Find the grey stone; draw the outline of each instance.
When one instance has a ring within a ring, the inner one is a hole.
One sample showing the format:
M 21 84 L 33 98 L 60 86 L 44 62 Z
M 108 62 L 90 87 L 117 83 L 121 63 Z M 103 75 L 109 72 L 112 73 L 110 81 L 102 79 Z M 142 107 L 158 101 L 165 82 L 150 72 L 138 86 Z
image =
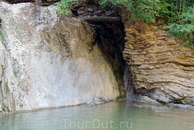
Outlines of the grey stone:
M 190 109 L 194 109 L 194 106 L 189 105 L 177 104 L 170 103 L 166 105 L 169 107 L 178 108 Z
M 97 97 L 95 97 L 94 102 L 96 105 L 102 104 L 105 103 L 105 102 Z
M 104 101 L 109 102 L 110 102 L 109 98 L 105 96 L 103 98 Z
M 98 44 L 93 45 L 96 35 L 94 30 L 86 23 L 76 18 L 66 17 L 58 15 L 54 12 L 55 6 L 43 7 L 37 7 L 30 3 L 23 3 L 11 5 L 1 1 L 0 16 L 2 24 L 3 42 L 0 39 L 0 79 L 1 83 L 0 98 L 0 105 L 3 99 L 3 106 L 11 111 L 32 110 L 43 108 L 67 106 L 82 104 L 92 100 L 96 97 L 102 98 L 106 95 L 111 101 L 119 95 L 119 89 L 114 75 L 113 70 L 103 56 L 97 45 Z
M 160 103 L 146 96 L 140 96 L 134 100 L 137 102 L 145 103 L 152 104 L 160 104 Z
M 91 107 L 96 105 L 94 104 L 96 103 L 92 102 L 85 105 L 88 107 Z

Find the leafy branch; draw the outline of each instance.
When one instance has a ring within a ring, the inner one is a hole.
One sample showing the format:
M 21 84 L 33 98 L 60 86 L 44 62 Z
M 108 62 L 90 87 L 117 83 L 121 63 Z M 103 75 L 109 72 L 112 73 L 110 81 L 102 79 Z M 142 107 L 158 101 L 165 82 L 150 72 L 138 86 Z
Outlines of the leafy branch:
M 77 3 L 80 1 L 78 0 L 61 0 L 61 1 L 57 3 L 57 9 L 55 11 L 57 14 L 62 13 L 60 14 L 67 15 L 71 13 L 72 12 L 68 9 L 71 8 L 72 4 L 73 3 Z M 50 2 L 51 1 L 53 0 L 46 0 Z

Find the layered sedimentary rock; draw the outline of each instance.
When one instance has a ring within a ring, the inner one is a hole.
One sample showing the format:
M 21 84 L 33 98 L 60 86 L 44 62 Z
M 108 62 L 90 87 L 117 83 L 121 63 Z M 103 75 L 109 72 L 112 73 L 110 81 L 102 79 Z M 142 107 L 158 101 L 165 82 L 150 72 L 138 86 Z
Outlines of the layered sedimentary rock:
M 125 59 L 130 67 L 133 79 L 133 85 L 136 90 L 136 94 L 150 97 L 150 98 L 160 102 L 167 103 L 171 102 L 176 103 L 180 103 L 194 105 L 194 51 L 191 49 L 179 44 L 181 42 L 175 40 L 173 37 L 169 37 L 163 26 L 160 27 L 165 30 L 158 29 L 158 26 L 148 25 L 143 22 L 136 23 L 134 24 L 129 21 L 125 23 L 126 39 L 127 41 L 125 45 L 125 49 L 123 53 Z
M 0 108 L 5 111 L 9 111 L 30 110 L 42 108 L 76 105 L 93 101 L 95 97 L 101 98 L 105 96 L 112 100 L 119 96 L 119 89 L 112 69 L 108 63 L 104 58 L 95 41 L 95 31 L 85 22 L 75 18 L 59 16 L 54 13 L 54 6 L 46 7 L 40 7 L 36 8 L 33 4 L 25 3 L 11 5 L 1 2 L 0 17 L 2 24 L 2 32 L 0 44 L 0 73 L 1 77 L 0 79 L 1 83 L 0 90 Z

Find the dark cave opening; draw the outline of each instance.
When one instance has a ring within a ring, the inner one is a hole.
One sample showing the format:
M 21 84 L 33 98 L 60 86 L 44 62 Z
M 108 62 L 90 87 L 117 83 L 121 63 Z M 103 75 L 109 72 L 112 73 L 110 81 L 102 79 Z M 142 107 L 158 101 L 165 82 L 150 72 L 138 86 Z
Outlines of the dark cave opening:
M 114 73 L 115 76 L 119 86 L 120 97 L 117 98 L 125 98 L 127 93 L 126 92 L 124 86 L 124 80 L 123 78 L 126 65 L 126 63 L 124 59 L 123 60 L 123 55 L 122 53 L 124 49 L 125 40 L 124 37 L 125 37 L 124 28 L 123 24 L 121 22 L 114 24 L 116 23 L 109 23 L 103 22 L 105 23 L 100 23 L 96 24 L 96 28 L 95 29 L 97 34 L 97 38 L 96 36 L 97 43 L 104 56 L 104 57 L 109 63 L 113 69 Z
M 82 19 L 88 22 L 95 30 L 97 35 L 96 38 L 96 42 L 93 44 L 98 44 L 98 46 L 103 54 L 104 58 L 109 62 L 109 64 L 113 69 L 114 74 L 119 87 L 120 97 L 117 97 L 117 99 L 123 99 L 132 100 L 135 90 L 133 87 L 132 78 L 131 73 L 129 67 L 126 62 L 123 58 L 123 53 L 125 46 L 125 37 L 124 24 L 122 23 L 122 19 L 115 7 L 110 6 L 103 9 L 96 3 L 91 3 L 87 4 L 79 3 L 81 4 L 77 5 L 71 9 L 73 14 L 78 18 Z M 88 10 L 92 10 L 93 11 L 88 11 Z

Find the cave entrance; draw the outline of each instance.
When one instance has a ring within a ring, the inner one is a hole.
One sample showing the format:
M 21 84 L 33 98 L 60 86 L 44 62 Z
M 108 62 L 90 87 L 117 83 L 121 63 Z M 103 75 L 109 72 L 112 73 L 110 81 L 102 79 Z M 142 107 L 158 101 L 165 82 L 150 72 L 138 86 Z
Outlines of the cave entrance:
M 95 25 L 95 29 L 97 34 L 96 40 L 97 40 L 96 44 L 97 43 L 104 56 L 104 58 L 108 61 L 110 65 L 113 69 L 114 74 L 117 82 L 119 86 L 120 97 L 117 98 L 122 99 L 124 99 L 125 98 L 127 93 L 126 93 L 124 85 L 124 72 L 126 67 L 126 63 L 124 59 L 123 60 L 123 55 L 122 53 L 124 49 L 125 41 L 124 36 L 125 38 L 124 27 L 121 21 L 113 23 L 105 22 L 92 23 Z
M 87 2 L 89 3 L 84 3 L 74 4 L 71 9 L 72 12 L 76 17 L 88 22 L 93 28 L 95 28 L 97 34 L 96 41 L 94 44 L 98 44 L 99 47 L 103 54 L 105 59 L 109 62 L 109 64 L 113 69 L 114 74 L 116 78 L 116 80 L 119 86 L 120 97 L 117 98 L 120 99 L 125 99 L 132 100 L 134 91 L 132 84 L 132 80 L 129 67 L 123 58 L 123 53 L 125 46 L 125 37 L 124 24 L 122 23 L 122 19 L 115 7 L 111 6 L 107 6 L 107 7 L 102 9 L 98 3 L 92 2 Z

